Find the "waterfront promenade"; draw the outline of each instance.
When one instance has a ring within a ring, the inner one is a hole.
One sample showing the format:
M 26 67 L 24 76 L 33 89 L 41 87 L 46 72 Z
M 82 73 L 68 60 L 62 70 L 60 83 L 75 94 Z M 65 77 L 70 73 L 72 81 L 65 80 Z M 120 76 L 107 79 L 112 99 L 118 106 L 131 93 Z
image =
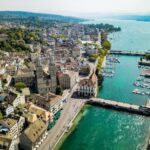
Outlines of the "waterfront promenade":
M 68 96 L 66 104 L 65 104 L 60 117 L 53 128 L 49 131 L 47 139 L 41 144 L 38 150 L 53 150 L 63 136 L 65 132 L 69 131 L 68 130 L 71 126 L 73 121 L 80 111 L 84 104 L 84 102 L 80 100 L 72 99 L 71 97 L 72 93 L 71 92 L 69 96 Z M 76 89 L 76 85 L 72 91 L 72 92 Z

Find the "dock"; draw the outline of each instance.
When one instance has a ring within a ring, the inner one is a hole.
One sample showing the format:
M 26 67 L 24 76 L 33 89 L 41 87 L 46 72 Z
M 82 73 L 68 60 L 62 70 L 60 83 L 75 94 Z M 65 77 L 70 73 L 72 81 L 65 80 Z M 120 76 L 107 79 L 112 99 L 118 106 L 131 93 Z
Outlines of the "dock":
M 143 56 L 149 53 L 147 52 L 134 51 L 130 51 L 116 50 L 110 50 L 109 54 L 119 55 L 123 55 L 136 56 Z
M 115 101 L 102 99 L 100 98 L 93 98 L 89 100 L 85 103 L 87 104 L 94 105 L 94 106 L 98 106 L 102 107 L 116 110 L 121 111 L 132 113 L 141 115 L 146 116 L 150 116 L 150 107 L 141 105 L 142 106 L 131 104 L 126 103 Z

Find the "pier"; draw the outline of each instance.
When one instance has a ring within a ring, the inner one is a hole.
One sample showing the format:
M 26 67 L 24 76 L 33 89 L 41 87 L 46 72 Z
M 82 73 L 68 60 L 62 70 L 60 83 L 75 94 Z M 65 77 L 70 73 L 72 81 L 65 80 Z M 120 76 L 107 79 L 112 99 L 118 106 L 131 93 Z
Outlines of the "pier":
M 145 54 L 149 54 L 149 52 L 144 52 L 134 51 L 130 51 L 116 50 L 110 50 L 109 54 L 119 55 L 123 55 L 136 56 L 144 56 Z
M 115 109 L 115 110 L 127 112 L 137 114 L 146 116 L 150 116 L 150 107 L 145 106 L 141 105 L 143 106 L 129 104 L 127 103 L 120 102 L 109 100 L 107 100 L 99 98 L 93 98 L 89 100 L 85 103 L 87 104 L 94 105 L 94 106 L 98 106 L 111 109 Z

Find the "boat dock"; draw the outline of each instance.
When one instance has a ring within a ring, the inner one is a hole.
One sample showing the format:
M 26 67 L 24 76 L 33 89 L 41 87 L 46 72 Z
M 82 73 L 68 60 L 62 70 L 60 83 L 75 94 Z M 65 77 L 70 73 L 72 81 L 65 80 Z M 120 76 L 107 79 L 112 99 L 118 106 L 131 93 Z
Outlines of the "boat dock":
M 110 50 L 109 54 L 120 55 L 124 55 L 137 56 L 143 56 L 148 53 L 146 52 L 134 51 L 130 51 L 116 50 Z
M 129 112 L 129 113 L 133 113 L 146 116 L 150 116 L 150 107 L 145 106 L 141 105 L 143 106 L 129 104 L 127 103 L 120 102 L 109 100 L 107 100 L 99 98 L 93 98 L 89 100 L 85 103 L 92 105 L 103 107 L 113 109 L 120 111 Z

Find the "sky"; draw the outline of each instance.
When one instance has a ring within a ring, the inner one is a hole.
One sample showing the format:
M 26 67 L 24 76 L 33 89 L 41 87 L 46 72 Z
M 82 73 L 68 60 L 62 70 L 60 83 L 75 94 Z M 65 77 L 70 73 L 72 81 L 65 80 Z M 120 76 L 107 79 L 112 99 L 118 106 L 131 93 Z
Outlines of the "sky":
M 132 14 L 141 13 L 150 13 L 150 0 L 0 0 L 0 10 L 15 10 L 26 11 L 37 12 L 50 13 L 65 14 L 69 15 L 74 14 L 84 14 L 89 13 L 87 14 L 106 13 L 134 13 Z

